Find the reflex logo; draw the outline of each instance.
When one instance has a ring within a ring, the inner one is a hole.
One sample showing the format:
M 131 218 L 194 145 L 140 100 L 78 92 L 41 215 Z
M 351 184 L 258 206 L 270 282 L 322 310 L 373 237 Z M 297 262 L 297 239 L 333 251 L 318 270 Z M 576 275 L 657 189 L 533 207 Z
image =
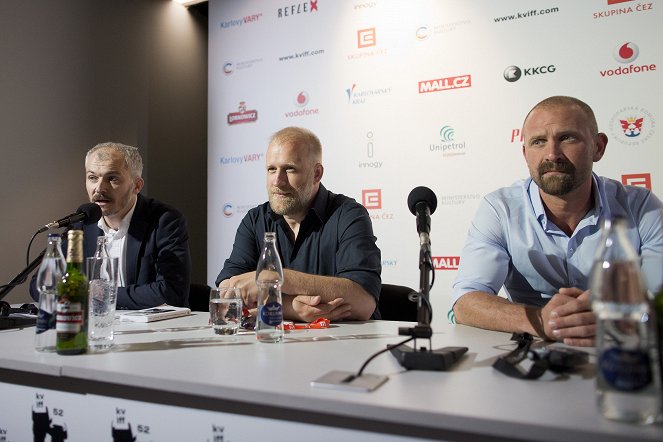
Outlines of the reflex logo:
M 223 207 L 223 216 L 227 218 L 232 217 L 234 213 L 234 208 L 232 204 L 230 203 L 226 203 Z
M 362 205 L 368 210 L 374 210 L 382 208 L 382 204 L 381 189 L 362 189 Z
M 462 75 L 451 77 L 445 77 L 437 79 L 422 81 L 418 82 L 419 94 L 423 93 L 436 92 L 454 89 L 472 87 L 471 79 L 471 75 L 467 74 L 468 75 Z
M 233 112 L 228 114 L 227 119 L 227 123 L 230 125 L 253 122 L 257 121 L 258 115 L 256 110 L 247 110 L 245 102 L 241 101 L 238 107 L 238 112 Z
M 637 106 L 630 106 L 621 109 L 613 115 L 610 121 L 610 129 L 613 136 L 616 140 L 623 144 L 631 146 L 639 145 L 643 144 L 647 141 L 654 135 L 656 126 L 653 114 L 643 107 Z
M 553 73 L 556 71 L 555 65 L 542 66 L 536 67 L 531 67 L 522 69 L 517 66 L 513 65 L 506 68 L 503 73 L 504 79 L 509 82 L 514 82 L 518 81 L 521 77 L 526 76 L 530 76 L 542 74 Z
M 622 184 L 643 187 L 652 190 L 651 179 L 651 175 L 648 173 L 642 173 L 640 174 L 626 174 L 621 177 Z
M 629 63 L 633 61 L 638 57 L 639 53 L 639 48 L 635 43 L 631 42 L 627 42 L 616 46 L 613 52 L 613 55 L 616 60 L 621 63 Z
M 278 18 L 286 17 L 310 12 L 318 12 L 318 4 L 319 0 L 311 0 L 309 1 L 303 2 L 282 8 L 278 8 L 277 15 Z
M 460 256 L 437 256 L 432 258 L 434 269 L 439 270 L 458 270 L 460 261 Z
M 358 48 L 362 48 L 366 47 L 375 46 L 376 44 L 376 28 L 366 28 L 368 29 L 357 30 L 357 42 Z

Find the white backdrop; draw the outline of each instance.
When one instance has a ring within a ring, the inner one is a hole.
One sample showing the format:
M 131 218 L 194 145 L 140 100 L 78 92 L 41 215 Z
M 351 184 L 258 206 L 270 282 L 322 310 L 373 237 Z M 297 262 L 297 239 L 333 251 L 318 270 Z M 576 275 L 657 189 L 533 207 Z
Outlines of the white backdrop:
M 520 127 L 529 108 L 549 95 L 573 95 L 587 102 L 595 111 L 600 129 L 610 137 L 607 154 L 594 170 L 600 174 L 658 191 L 663 187 L 660 139 L 655 120 L 663 117 L 662 75 L 658 66 L 663 56 L 663 21 L 661 0 L 649 2 L 609 0 L 469 0 L 309 0 L 211 0 L 209 17 L 208 282 L 212 283 L 230 252 L 237 226 L 248 209 L 265 201 L 264 154 L 269 136 L 282 127 L 293 125 L 311 128 L 323 141 L 324 184 L 329 190 L 351 196 L 369 208 L 383 261 L 382 281 L 418 288 L 418 238 L 414 219 L 405 204 L 410 190 L 419 185 L 429 186 L 438 196 L 438 208 L 432 216 L 432 248 L 437 270 L 431 297 L 438 318 L 446 314 L 450 291 L 467 230 L 482 195 L 528 175 L 521 151 Z

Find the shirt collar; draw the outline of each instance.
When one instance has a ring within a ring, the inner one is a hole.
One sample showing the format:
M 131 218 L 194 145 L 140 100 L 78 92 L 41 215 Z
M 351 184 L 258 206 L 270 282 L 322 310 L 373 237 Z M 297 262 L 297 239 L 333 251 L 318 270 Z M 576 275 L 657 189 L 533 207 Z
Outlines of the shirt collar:
M 126 235 L 136 206 L 137 198 L 132 207 L 128 213 L 123 217 L 117 230 L 110 228 L 106 223 L 103 216 L 101 218 L 98 222 L 98 226 L 104 233 L 104 235 L 114 235 L 114 237 L 119 239 Z

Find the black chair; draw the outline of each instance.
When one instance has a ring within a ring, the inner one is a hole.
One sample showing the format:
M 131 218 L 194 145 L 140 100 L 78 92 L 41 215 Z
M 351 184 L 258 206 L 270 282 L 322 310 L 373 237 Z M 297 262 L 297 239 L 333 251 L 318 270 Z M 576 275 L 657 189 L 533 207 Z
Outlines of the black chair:
M 209 312 L 209 299 L 211 287 L 206 284 L 194 283 L 190 283 L 189 300 L 189 308 L 193 311 Z
M 409 300 L 408 295 L 417 291 L 405 286 L 386 284 L 382 284 L 378 306 L 383 320 L 404 321 L 417 322 L 417 303 Z

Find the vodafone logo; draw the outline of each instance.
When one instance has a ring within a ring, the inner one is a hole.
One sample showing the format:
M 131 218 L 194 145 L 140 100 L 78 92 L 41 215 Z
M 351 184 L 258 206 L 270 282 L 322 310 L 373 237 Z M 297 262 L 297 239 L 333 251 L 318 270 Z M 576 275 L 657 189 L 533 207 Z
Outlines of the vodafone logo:
M 638 57 L 639 53 L 639 48 L 635 43 L 631 42 L 626 42 L 617 46 L 613 51 L 613 55 L 616 60 L 621 63 L 629 63 L 633 61 Z
M 301 91 L 297 96 L 295 100 L 295 104 L 299 107 L 303 107 L 307 105 L 309 101 L 309 96 L 307 92 L 305 91 Z
M 460 262 L 460 256 L 438 256 L 436 257 L 432 257 L 433 265 L 436 270 L 458 270 Z

